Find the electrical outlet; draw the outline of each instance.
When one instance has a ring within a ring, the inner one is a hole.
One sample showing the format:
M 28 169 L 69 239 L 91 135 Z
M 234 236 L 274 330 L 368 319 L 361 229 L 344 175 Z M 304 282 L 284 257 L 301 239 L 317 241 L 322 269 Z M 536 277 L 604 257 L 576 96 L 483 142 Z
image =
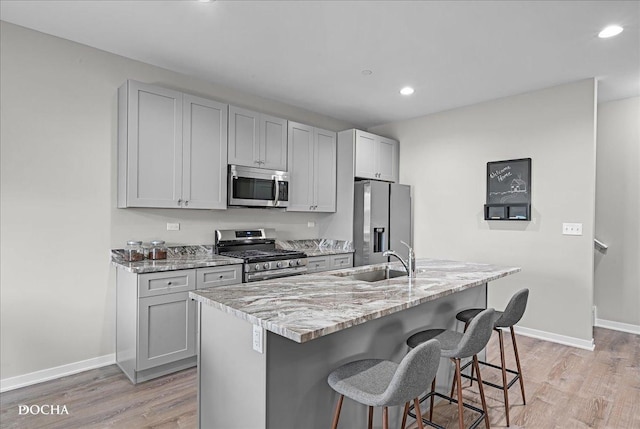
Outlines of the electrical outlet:
M 180 224 L 178 223 L 167 223 L 167 231 L 179 231 L 180 229 Z
M 308 221 L 307 225 L 309 229 L 310 228 L 314 228 L 316 225 L 315 221 Z
M 253 325 L 253 335 L 252 342 L 253 350 L 254 350 L 259 353 L 263 353 L 263 328 L 257 325 Z
M 562 231 L 563 235 L 575 235 L 579 236 L 582 235 L 582 228 L 583 224 L 581 223 L 563 223 L 563 229 Z

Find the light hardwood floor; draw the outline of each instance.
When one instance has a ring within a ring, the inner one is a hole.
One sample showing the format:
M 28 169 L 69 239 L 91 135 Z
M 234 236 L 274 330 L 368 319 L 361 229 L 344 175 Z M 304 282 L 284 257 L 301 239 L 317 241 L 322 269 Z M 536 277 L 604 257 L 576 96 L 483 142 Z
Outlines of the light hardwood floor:
M 517 337 L 524 376 L 528 404 L 524 407 L 517 383 L 510 390 L 511 428 L 553 429 L 582 428 L 640 429 L 640 336 L 596 328 L 594 334 L 597 348 L 592 352 L 520 336 Z M 195 428 L 197 423 L 196 410 L 196 369 L 191 369 L 134 386 L 113 364 L 103 368 L 0 394 L 0 428 L 11 428 Z M 66 404 L 69 414 L 57 416 L 18 416 L 19 404 Z M 486 387 L 491 426 L 497 428 L 506 427 L 501 390 Z M 457 428 L 457 407 L 441 402 L 435 408 L 434 421 L 449 428 Z M 498 335 L 494 335 L 487 349 L 489 362 L 499 362 Z M 480 406 L 476 382 L 470 389 L 465 382 L 464 397 Z M 510 338 L 507 334 L 504 339 L 509 367 L 514 367 Z M 499 371 L 482 367 L 483 378 L 499 380 Z M 472 412 L 465 412 L 466 424 L 476 418 Z

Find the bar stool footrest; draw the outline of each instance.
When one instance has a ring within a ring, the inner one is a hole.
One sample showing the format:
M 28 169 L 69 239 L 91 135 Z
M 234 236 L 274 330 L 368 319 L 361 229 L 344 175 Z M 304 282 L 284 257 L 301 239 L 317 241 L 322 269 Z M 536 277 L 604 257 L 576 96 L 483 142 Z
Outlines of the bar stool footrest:
M 474 429 L 484 420 L 485 414 L 483 410 L 474 406 L 462 402 L 463 407 L 464 407 L 480 414 L 480 416 L 470 425 L 468 429 Z M 421 404 L 432 396 L 436 396 L 446 400 L 448 400 L 457 404 L 459 402 L 455 399 L 437 392 L 429 392 L 419 400 L 420 405 Z M 442 426 L 436 424 L 431 421 L 424 418 L 424 410 L 421 414 L 423 415 L 423 423 L 435 428 L 440 429 L 447 429 Z M 412 412 L 415 408 L 414 405 L 410 405 L 408 415 L 415 419 L 417 418 L 416 414 Z
M 507 390 L 520 378 L 520 374 L 516 371 L 509 369 L 505 369 L 505 371 L 516 376 L 507 383 Z M 462 373 L 462 371 L 472 364 L 472 361 L 469 361 L 461 367 L 461 377 L 474 381 L 478 382 L 478 378 Z M 502 370 L 501 366 L 478 360 L 478 363 L 487 366 L 497 369 Z M 503 386 L 487 381 L 483 379 L 482 382 L 487 385 L 496 388 L 503 390 L 504 388 Z

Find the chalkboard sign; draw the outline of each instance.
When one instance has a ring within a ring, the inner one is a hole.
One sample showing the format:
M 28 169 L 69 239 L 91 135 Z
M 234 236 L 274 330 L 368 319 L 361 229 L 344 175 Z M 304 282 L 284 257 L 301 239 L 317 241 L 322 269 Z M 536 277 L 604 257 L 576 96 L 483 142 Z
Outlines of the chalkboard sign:
M 485 213 L 485 220 L 530 220 L 531 188 L 531 158 L 487 162 L 487 183 Z

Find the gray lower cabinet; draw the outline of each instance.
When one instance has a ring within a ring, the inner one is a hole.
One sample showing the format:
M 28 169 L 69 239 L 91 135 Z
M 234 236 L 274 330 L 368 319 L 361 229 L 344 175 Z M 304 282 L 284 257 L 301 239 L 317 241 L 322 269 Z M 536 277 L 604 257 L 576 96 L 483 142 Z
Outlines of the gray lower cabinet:
M 326 271 L 351 267 L 353 266 L 353 254 L 349 253 L 347 254 L 339 254 L 319 256 L 309 257 L 308 259 L 307 272 L 310 273 Z
M 196 331 L 197 309 L 196 303 L 189 298 L 189 291 L 211 287 L 240 283 L 242 279 L 241 265 L 227 265 L 215 267 L 137 274 L 118 268 L 116 276 L 117 313 L 116 320 L 116 360 L 118 365 L 133 383 L 145 381 L 196 365 Z

